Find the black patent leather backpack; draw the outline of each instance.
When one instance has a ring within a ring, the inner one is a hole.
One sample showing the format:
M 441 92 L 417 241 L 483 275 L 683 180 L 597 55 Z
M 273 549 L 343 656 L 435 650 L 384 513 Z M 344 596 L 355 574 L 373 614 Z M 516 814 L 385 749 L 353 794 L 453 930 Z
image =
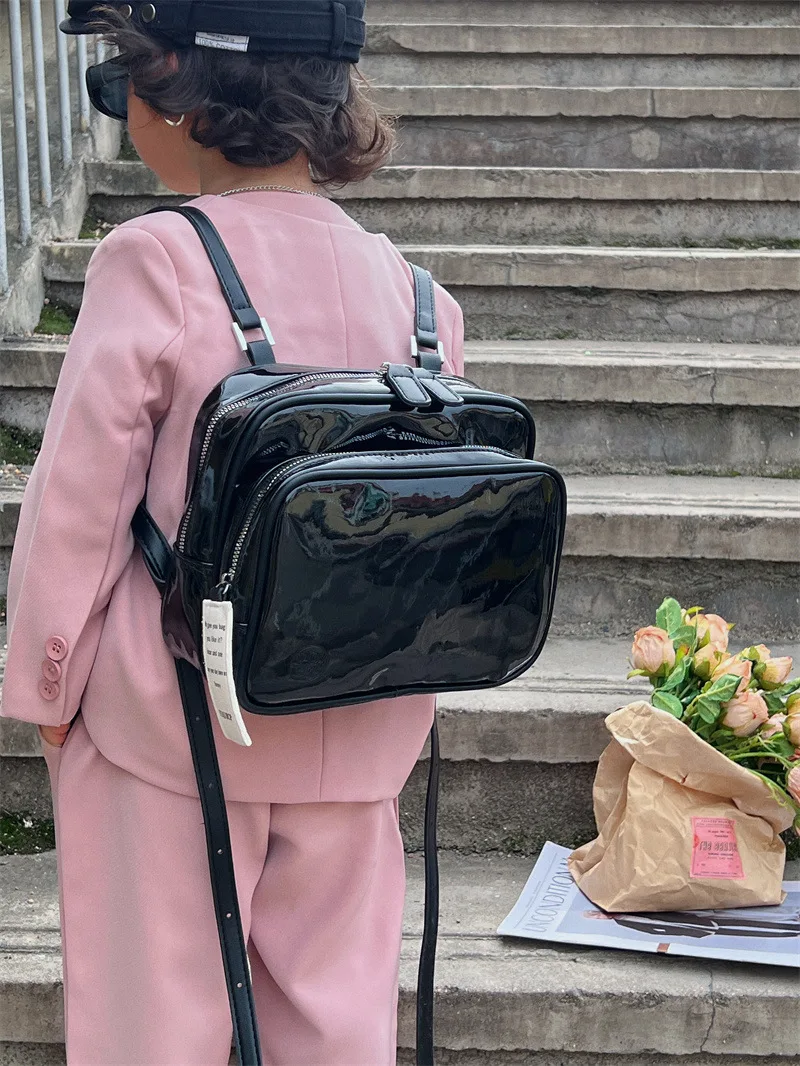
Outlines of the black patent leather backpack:
M 512 680 L 531 666 L 544 644 L 552 612 L 566 517 L 566 489 L 559 473 L 534 459 L 535 427 L 525 404 L 444 373 L 431 275 L 413 266 L 416 312 L 409 365 L 388 363 L 373 371 L 277 365 L 267 322 L 257 313 L 213 223 L 195 207 L 175 209 L 194 226 L 214 266 L 249 365 L 225 378 L 208 397 L 196 421 L 190 461 L 186 506 L 174 547 L 168 544 L 143 505 L 136 512 L 133 530 L 163 600 L 163 631 L 176 665 L 205 823 L 212 887 L 240 1066 L 258 1066 L 261 1055 L 208 697 L 227 740 L 248 746 L 247 714 L 286 715 L 401 696 L 494 687 Z M 425 823 L 426 905 L 417 1005 L 417 1060 L 432 1065 L 434 967 L 438 913 L 436 803 L 438 792 L 438 736 L 434 724 Z M 245 332 L 261 330 L 265 339 L 247 341 Z

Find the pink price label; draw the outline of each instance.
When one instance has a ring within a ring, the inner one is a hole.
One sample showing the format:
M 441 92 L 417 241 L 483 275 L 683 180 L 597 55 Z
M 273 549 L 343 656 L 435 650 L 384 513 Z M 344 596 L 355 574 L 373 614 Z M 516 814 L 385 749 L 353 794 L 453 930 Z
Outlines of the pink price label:
M 691 871 L 692 878 L 741 880 L 745 877 L 736 838 L 735 821 L 725 818 L 703 817 L 692 817 L 693 841 Z

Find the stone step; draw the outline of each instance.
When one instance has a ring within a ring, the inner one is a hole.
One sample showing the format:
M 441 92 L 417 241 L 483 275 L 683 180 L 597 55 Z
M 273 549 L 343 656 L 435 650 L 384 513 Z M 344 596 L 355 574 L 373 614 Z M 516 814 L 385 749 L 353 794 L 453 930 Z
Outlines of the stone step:
M 598 86 L 764 87 L 792 88 L 796 83 L 796 53 L 800 51 L 800 27 L 706 26 L 519 25 L 451 25 L 427 22 L 372 26 L 361 70 L 376 85 L 479 85 Z
M 537 424 L 538 452 L 564 473 L 594 474 L 679 472 L 723 475 L 800 476 L 800 380 L 797 348 L 740 345 L 578 344 L 566 341 L 530 342 L 472 342 L 467 343 L 466 375 L 485 387 L 522 398 L 532 410 Z M 64 342 L 21 339 L 0 342 L 0 422 L 41 433 L 64 351 Z
M 434 85 L 376 87 L 375 99 L 389 113 L 400 117 L 400 144 L 394 160 L 398 164 L 631 168 L 725 168 L 759 170 L 796 168 L 800 116 L 800 95 L 796 90 L 776 88 L 594 87 L 544 87 L 532 85 Z
M 406 245 L 400 251 L 432 271 L 438 281 L 449 287 L 464 309 L 470 339 L 563 339 L 679 341 L 792 344 L 800 331 L 800 250 L 651 249 L 556 246 Z M 44 272 L 51 298 L 75 308 L 80 304 L 85 270 L 97 242 L 85 240 L 54 243 L 43 248 Z
M 800 173 L 788 171 L 596 170 L 523 167 L 392 167 L 379 171 L 371 180 L 335 193 L 345 210 L 368 230 L 385 233 L 397 243 L 460 243 L 468 233 L 471 243 L 525 244 L 534 234 L 537 244 L 662 245 L 734 246 L 745 242 L 748 247 L 779 245 L 794 231 L 800 196 Z M 139 216 L 157 203 L 180 202 L 141 165 L 133 162 L 95 163 L 90 170 L 92 197 L 89 211 L 97 221 L 114 224 Z
M 632 631 L 655 616 L 651 602 L 621 638 L 574 640 L 551 636 L 534 668 L 520 679 L 498 690 L 444 695 L 439 699 L 441 744 L 443 762 L 439 836 L 441 847 L 483 852 L 495 850 L 534 853 L 549 838 L 576 845 L 590 838 L 594 831 L 591 791 L 597 760 L 608 740 L 602 720 L 614 709 L 634 699 L 647 697 L 649 686 L 640 680 L 626 681 Z M 50 817 L 49 785 L 34 726 L 0 718 L 0 809 L 44 817 Z M 404 836 L 410 848 L 419 848 L 428 764 L 423 760 L 415 770 L 404 794 L 401 811 Z M 789 654 L 800 663 L 800 646 L 771 637 L 771 630 L 743 627 L 734 647 L 746 646 L 750 635 L 768 639 L 774 654 Z M 715 590 L 705 604 L 718 608 L 723 601 Z M 657 599 L 672 587 L 664 584 Z
M 746 634 L 762 640 L 765 634 L 788 638 L 800 635 L 798 587 L 800 580 L 800 543 L 796 534 L 800 503 L 796 480 L 740 477 L 636 476 L 569 476 L 570 511 L 553 633 L 566 636 L 626 636 L 649 618 L 668 590 L 682 601 L 712 600 L 725 617 L 747 619 Z M 21 491 L 13 488 L 0 491 L 0 550 L 5 571 L 17 521 Z
M 796 975 L 792 970 L 559 945 L 496 937 L 496 929 L 516 900 L 532 867 L 531 859 L 445 855 L 441 859 L 441 916 L 436 978 L 436 1040 L 440 1062 L 470 1066 L 491 1062 L 503 1066 L 534 1062 L 542 1066 L 752 1066 L 784 1066 L 796 1061 Z M 0 1016 L 0 1054 L 9 1066 L 52 1066 L 63 1061 L 63 1013 L 59 920 L 55 854 L 0 859 L 0 884 L 8 904 L 0 929 L 0 985 L 3 1007 Z M 416 977 L 422 926 L 423 879 L 421 859 L 415 856 L 408 859 L 408 886 L 401 960 L 399 1030 L 400 1064 L 412 1063 Z
M 725 4 L 715 0 L 627 0 L 370 0 L 368 19 L 371 25 L 404 23 L 437 22 L 464 24 L 508 23 L 527 26 L 558 24 L 635 25 L 752 25 L 756 26 L 793 25 L 800 23 L 800 10 L 795 0 L 729 0 Z
M 800 118 L 800 99 L 795 88 L 755 88 L 619 87 L 543 87 L 536 85 L 453 85 L 440 81 L 432 85 L 395 85 L 376 88 L 375 93 L 383 108 L 393 114 L 410 118 L 442 117 L 543 118 L 547 117 L 666 119 L 679 120 L 702 117 L 724 120 L 744 117 L 761 120 L 795 120 Z

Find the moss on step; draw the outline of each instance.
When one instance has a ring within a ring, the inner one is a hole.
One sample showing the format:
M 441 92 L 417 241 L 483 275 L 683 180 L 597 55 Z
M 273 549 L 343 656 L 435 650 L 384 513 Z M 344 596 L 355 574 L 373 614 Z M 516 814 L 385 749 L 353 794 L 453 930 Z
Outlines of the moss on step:
M 130 139 L 129 135 L 127 131 L 123 134 L 122 141 L 118 159 L 122 161 L 139 161 L 139 156 Z
M 46 300 L 42 310 L 39 322 L 34 331 L 35 334 L 48 335 L 69 336 L 72 332 L 77 316 L 76 311 L 56 302 Z
M 42 438 L 41 434 L 28 431 L 0 422 L 0 464 L 10 464 L 16 466 L 31 466 L 35 461 L 41 446 Z
M 55 846 L 55 835 L 53 820 L 36 820 L 26 815 L 9 813 L 0 815 L 0 855 L 25 854 L 34 854 L 52 850 Z
M 79 236 L 79 239 L 86 240 L 101 240 L 114 226 L 110 223 L 105 222 L 90 213 L 85 216 Z

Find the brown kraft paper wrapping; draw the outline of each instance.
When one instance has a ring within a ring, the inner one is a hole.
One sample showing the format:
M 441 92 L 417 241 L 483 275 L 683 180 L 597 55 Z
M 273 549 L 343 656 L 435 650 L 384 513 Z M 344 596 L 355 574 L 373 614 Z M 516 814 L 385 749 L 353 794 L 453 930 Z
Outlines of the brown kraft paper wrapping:
M 762 780 L 715 750 L 675 717 L 644 702 L 636 702 L 609 715 L 604 722 L 613 738 L 601 757 L 594 785 L 594 810 L 599 836 L 570 855 L 569 868 L 580 889 L 594 904 L 610 912 L 717 909 L 779 904 L 781 900 L 786 850 L 779 835 L 793 824 L 793 811 L 781 804 Z

